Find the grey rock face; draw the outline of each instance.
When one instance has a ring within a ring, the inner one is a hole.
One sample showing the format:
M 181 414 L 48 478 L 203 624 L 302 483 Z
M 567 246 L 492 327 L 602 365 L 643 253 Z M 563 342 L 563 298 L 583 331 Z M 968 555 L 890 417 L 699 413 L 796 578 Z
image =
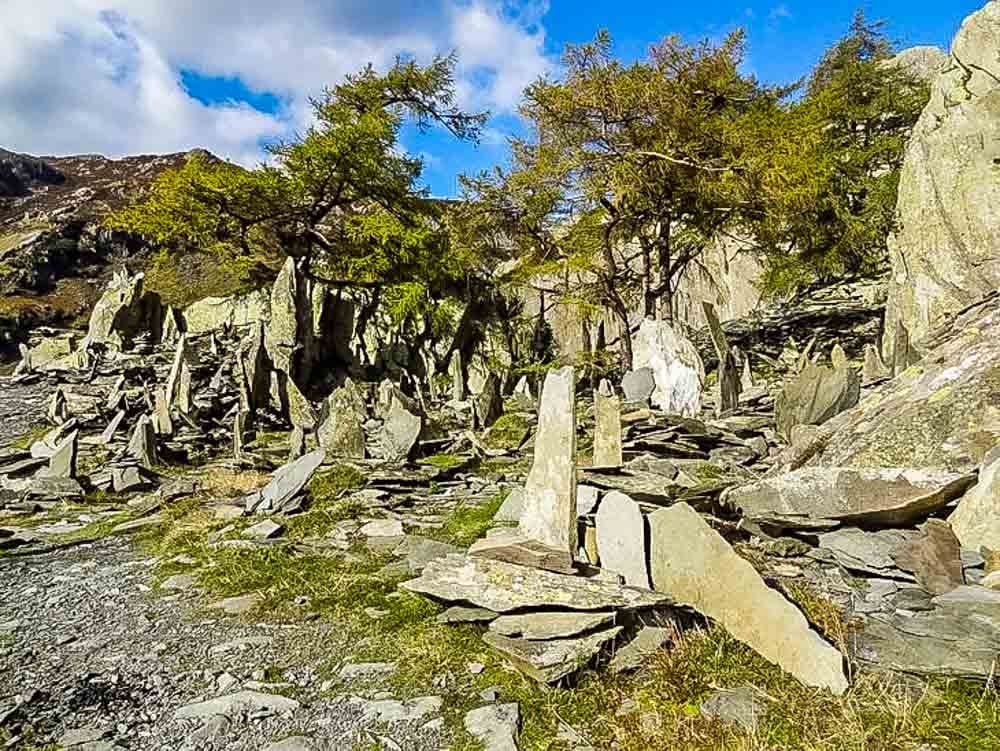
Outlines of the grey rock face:
M 892 272 L 886 313 L 884 350 L 890 360 L 895 346 L 893 335 L 898 320 L 908 332 L 911 341 L 919 343 L 947 314 L 961 309 L 1000 286 L 1000 260 L 995 251 L 1000 244 L 1000 224 L 996 219 L 996 207 L 1000 202 L 1000 182 L 996 178 L 997 161 L 1000 157 L 1000 62 L 995 51 L 1000 47 L 1000 4 L 994 0 L 966 19 L 953 42 L 949 64 L 945 66 L 933 81 L 930 100 L 911 134 L 900 178 L 897 208 L 900 227 L 889 243 Z
M 571 366 L 547 373 L 541 396 L 533 462 L 524 489 L 524 504 L 519 523 L 520 531 L 524 536 L 556 549 L 565 550 L 572 556 L 577 548 L 576 484 L 576 424 L 575 371 Z
M 842 694 L 848 687 L 841 654 L 812 630 L 801 611 L 777 592 L 768 587 L 752 565 L 736 554 L 725 540 L 706 523 L 690 506 L 682 502 L 670 508 L 658 510 L 649 517 L 651 532 L 651 571 L 654 588 L 716 620 L 736 637 L 807 685 L 830 689 L 836 694 Z
M 820 425 L 836 415 L 856 405 L 860 395 L 860 378 L 850 366 L 834 369 L 809 362 L 800 373 L 785 384 L 777 399 L 775 407 L 778 432 L 789 440 L 792 428 L 798 425 Z
M 1000 592 L 977 586 L 962 586 L 931 600 L 932 609 L 916 613 L 874 614 L 868 617 L 864 628 L 857 633 L 857 657 L 860 661 L 886 669 L 923 674 L 985 678 L 993 673 L 996 655 L 1000 649 Z
M 367 418 L 366 406 L 363 394 L 351 380 L 347 379 L 344 385 L 329 396 L 326 403 L 326 416 L 317 433 L 320 444 L 333 456 L 362 459 L 366 454 L 364 424 Z

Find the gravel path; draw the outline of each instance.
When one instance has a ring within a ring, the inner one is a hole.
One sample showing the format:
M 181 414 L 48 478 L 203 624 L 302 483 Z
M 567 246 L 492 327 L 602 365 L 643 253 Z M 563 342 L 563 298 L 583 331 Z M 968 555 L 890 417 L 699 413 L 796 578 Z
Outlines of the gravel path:
M 44 418 L 47 407 L 46 401 L 52 390 L 52 385 L 43 380 L 32 384 L 12 384 L 8 377 L 0 377 L 0 446 L 44 423 Z
M 331 628 L 330 624 L 274 625 L 245 622 L 208 609 L 196 590 L 167 595 L 151 589 L 152 560 L 144 559 L 124 541 L 114 538 L 42 555 L 0 559 L 0 727 L 10 735 L 23 737 L 23 746 L 60 742 L 63 746 L 98 751 L 117 749 L 262 749 L 295 735 L 311 740 L 285 741 L 280 750 L 379 748 L 425 750 L 444 748 L 436 707 L 414 720 L 376 725 L 369 719 L 381 694 L 359 699 L 338 683 L 335 690 L 317 674 L 317 667 L 330 657 Z M 209 708 L 202 719 L 176 719 L 178 708 L 221 696 L 223 706 Z M 257 691 L 249 705 L 231 707 L 236 691 Z M 260 706 L 284 701 L 282 694 L 300 704 L 292 710 Z M 280 679 L 282 686 L 265 683 Z

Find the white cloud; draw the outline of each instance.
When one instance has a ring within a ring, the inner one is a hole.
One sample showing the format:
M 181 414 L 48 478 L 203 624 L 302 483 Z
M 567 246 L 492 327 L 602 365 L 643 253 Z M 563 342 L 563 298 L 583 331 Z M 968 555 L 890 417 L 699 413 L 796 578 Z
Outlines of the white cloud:
M 246 0 L 236 3 L 227 0 L 1 0 L 0 17 L 0 147 L 40 154 L 99 152 L 113 155 L 180 150 L 201 146 L 247 164 L 260 157 L 260 143 L 302 126 L 308 119 L 308 98 L 369 62 L 384 68 L 400 53 L 422 60 L 455 50 L 460 58 L 457 86 L 462 106 L 512 113 L 524 86 L 551 67 L 544 51 L 543 3 L 501 4 L 502 0 Z M 238 78 L 251 90 L 278 94 L 283 104 L 277 113 L 260 112 L 238 101 L 205 105 L 186 92 L 180 76 L 184 70 L 210 77 Z

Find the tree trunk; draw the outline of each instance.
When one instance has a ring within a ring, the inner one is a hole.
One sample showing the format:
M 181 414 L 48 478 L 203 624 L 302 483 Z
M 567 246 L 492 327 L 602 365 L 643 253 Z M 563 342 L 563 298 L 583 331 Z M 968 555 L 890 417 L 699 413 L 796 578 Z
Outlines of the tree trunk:
M 674 318 L 673 304 L 673 291 L 671 287 L 671 281 L 674 270 L 672 266 L 671 221 L 669 217 L 661 220 L 659 224 L 657 241 L 658 251 L 658 287 L 660 292 L 657 309 L 657 319 L 665 320 L 672 323 Z

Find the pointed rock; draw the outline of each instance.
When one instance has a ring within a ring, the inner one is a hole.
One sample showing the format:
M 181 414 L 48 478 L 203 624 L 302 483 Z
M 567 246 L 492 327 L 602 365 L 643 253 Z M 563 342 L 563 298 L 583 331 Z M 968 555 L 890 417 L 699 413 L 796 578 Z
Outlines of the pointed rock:
M 452 355 L 448 368 L 452 381 L 451 397 L 453 402 L 461 402 L 465 400 L 467 392 L 465 377 L 461 353 L 457 349 Z
M 316 471 L 322 464 L 326 457 L 325 450 L 321 449 L 309 453 L 296 461 L 285 465 L 276 471 L 267 486 L 246 496 L 244 502 L 247 513 L 266 513 L 270 512 L 283 513 L 296 506 L 295 499 L 306 487 Z
M 575 556 L 577 546 L 576 483 L 576 376 L 572 366 L 547 373 L 541 396 L 533 462 L 524 489 L 524 504 L 519 524 L 522 535 Z
M 522 376 L 515 386 L 513 394 L 513 400 L 520 411 L 531 412 L 535 410 L 535 400 L 527 376 Z
M 159 462 L 156 444 L 156 434 L 153 428 L 152 422 L 148 416 L 142 414 L 134 430 L 127 450 L 128 454 L 138 461 L 140 465 L 151 470 Z
M 99 438 L 98 443 L 105 446 L 109 445 L 112 441 L 126 415 L 125 410 L 119 410 L 112 419 Z
M 870 344 L 867 344 L 864 351 L 865 356 L 862 371 L 862 382 L 867 383 L 882 380 L 891 376 L 891 369 L 886 366 L 877 348 Z
M 423 427 L 423 420 L 421 415 L 407 409 L 401 399 L 393 398 L 381 432 L 381 443 L 384 460 L 391 462 L 404 462 L 410 459 L 418 441 Z
M 860 379 L 852 367 L 833 369 L 807 362 L 798 375 L 786 382 L 775 403 L 775 415 L 779 433 L 789 441 L 792 428 L 798 425 L 819 425 L 856 405 L 860 395 Z
M 473 397 L 474 428 L 480 430 L 485 430 L 492 426 L 503 413 L 503 401 L 501 393 L 501 385 L 499 377 L 494 373 L 489 373 L 485 380 L 481 391 Z
M 649 517 L 651 532 L 651 565 L 654 588 L 720 623 L 735 637 L 809 686 L 828 688 L 835 694 L 842 694 L 848 687 L 841 653 L 811 630 L 802 612 L 776 591 L 769 588 L 750 563 L 745 560 L 686 503 L 681 502 L 670 508 L 658 510 Z
M 174 429 L 169 407 L 169 403 L 165 389 L 160 388 L 156 390 L 155 397 L 153 418 L 153 427 L 157 434 L 163 436 L 169 436 L 173 435 Z
M 703 300 L 702 304 L 712 341 L 719 361 L 717 385 L 718 389 L 718 396 L 716 406 L 716 415 L 721 415 L 737 408 L 741 389 L 740 377 L 735 358 L 713 304 Z

